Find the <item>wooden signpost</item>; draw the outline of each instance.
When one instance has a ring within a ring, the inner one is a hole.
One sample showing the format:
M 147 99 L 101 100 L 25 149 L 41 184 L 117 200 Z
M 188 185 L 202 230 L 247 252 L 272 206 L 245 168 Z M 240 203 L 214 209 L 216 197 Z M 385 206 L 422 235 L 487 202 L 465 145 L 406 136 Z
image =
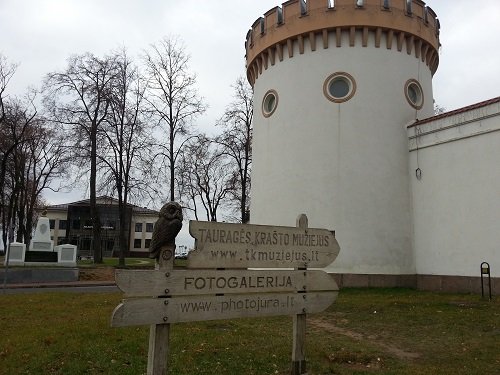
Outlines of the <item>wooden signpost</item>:
M 164 247 L 155 270 L 116 270 L 116 282 L 127 298 L 114 309 L 111 325 L 115 327 L 139 325 L 151 325 L 148 361 L 148 374 L 166 374 L 169 340 L 169 323 L 283 315 L 294 315 L 294 339 L 292 353 L 292 375 L 306 374 L 306 363 L 304 353 L 306 313 L 322 312 L 334 302 L 338 294 L 338 287 L 332 277 L 323 271 L 306 269 L 325 267 L 334 261 L 340 250 L 333 232 L 323 229 L 307 228 L 307 216 L 301 214 L 297 220 L 297 227 L 286 227 L 190 221 L 190 233 L 195 239 L 195 249 L 188 256 L 187 270 L 173 270 L 173 249 Z

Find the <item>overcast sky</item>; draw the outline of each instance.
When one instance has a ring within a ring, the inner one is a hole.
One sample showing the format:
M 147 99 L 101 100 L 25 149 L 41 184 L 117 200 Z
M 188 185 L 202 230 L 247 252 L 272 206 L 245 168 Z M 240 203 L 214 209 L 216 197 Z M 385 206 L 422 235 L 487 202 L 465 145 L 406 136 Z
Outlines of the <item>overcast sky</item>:
M 205 98 L 210 107 L 206 115 L 199 119 L 199 126 L 207 130 L 220 117 L 232 94 L 231 86 L 239 75 L 244 75 L 244 43 L 246 34 L 252 23 L 268 10 L 281 3 L 271 0 L 0 0 L 0 52 L 11 61 L 21 64 L 9 87 L 10 94 L 23 94 L 29 85 L 39 87 L 45 74 L 52 71 L 65 69 L 67 59 L 71 54 L 89 52 L 102 55 L 124 45 L 132 56 L 137 55 L 150 44 L 159 41 L 164 35 L 178 35 L 184 42 L 191 57 L 191 70 L 197 74 L 199 92 Z M 437 13 L 441 24 L 441 39 L 440 64 L 434 79 L 434 96 L 437 103 L 448 110 L 455 109 L 500 95 L 500 0 L 428 0 L 427 4 Z M 54 203 L 68 202 L 68 195 L 50 195 L 49 199 Z
M 281 3 L 273 0 L 43 0 L 0 0 L 0 51 L 12 61 L 21 63 L 10 87 L 10 93 L 22 94 L 28 85 L 40 86 L 41 81 L 46 72 L 63 69 L 70 54 L 87 52 L 102 55 L 120 46 L 126 46 L 132 55 L 137 55 L 150 44 L 156 42 L 166 35 L 179 35 L 184 41 L 191 58 L 191 70 L 197 73 L 200 93 L 206 98 L 210 106 L 207 115 L 200 119 L 200 125 L 210 126 L 221 114 L 225 106 L 231 98 L 230 86 L 238 76 L 244 74 L 244 43 L 246 32 L 254 21 L 269 9 Z M 440 64 L 434 79 L 435 101 L 450 110 L 500 95 L 500 21 L 500 0 L 430 0 L 426 2 L 437 14 L 441 23 L 441 43 Z

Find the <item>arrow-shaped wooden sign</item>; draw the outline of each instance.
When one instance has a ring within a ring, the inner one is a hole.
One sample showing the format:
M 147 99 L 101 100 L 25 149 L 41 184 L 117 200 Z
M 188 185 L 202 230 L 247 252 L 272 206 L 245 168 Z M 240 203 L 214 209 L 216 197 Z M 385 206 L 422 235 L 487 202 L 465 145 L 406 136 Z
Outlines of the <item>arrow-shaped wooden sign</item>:
M 188 268 L 324 268 L 334 261 L 338 254 L 340 249 L 333 232 L 325 229 L 239 224 L 195 221 L 190 221 L 190 233 L 195 239 L 195 250 L 188 255 Z
M 322 312 L 333 303 L 338 295 L 338 290 L 328 292 L 294 293 L 232 294 L 221 296 L 197 296 L 166 298 L 126 299 L 114 309 L 111 323 L 113 327 L 157 324 L 239 318 L 248 317 L 259 317 Z
M 339 290 L 331 275 L 319 270 L 268 270 L 264 271 L 250 270 L 171 270 L 166 272 L 162 271 L 142 270 L 117 270 L 115 276 L 117 286 L 124 292 L 126 297 L 155 296 L 163 296 L 161 295 L 176 296 L 218 294 L 264 293 L 291 292 L 330 291 Z

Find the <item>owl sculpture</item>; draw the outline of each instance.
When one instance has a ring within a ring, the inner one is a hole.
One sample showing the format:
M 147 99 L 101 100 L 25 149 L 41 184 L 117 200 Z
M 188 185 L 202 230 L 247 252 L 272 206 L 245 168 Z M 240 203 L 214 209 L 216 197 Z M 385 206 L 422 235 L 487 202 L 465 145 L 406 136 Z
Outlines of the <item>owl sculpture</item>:
M 182 227 L 183 215 L 181 206 L 176 202 L 168 202 L 160 209 L 159 218 L 154 227 L 151 243 L 149 249 L 150 254 L 149 257 L 158 259 L 161 252 L 161 248 L 168 245 L 173 247 L 175 244 L 175 239 Z

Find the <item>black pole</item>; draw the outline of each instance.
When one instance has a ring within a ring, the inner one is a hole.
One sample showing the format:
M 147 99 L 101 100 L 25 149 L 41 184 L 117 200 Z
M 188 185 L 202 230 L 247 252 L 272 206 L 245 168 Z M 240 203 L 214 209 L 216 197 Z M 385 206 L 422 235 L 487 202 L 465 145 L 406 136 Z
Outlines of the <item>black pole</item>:
M 484 279 L 483 275 L 488 275 L 488 280 L 489 298 L 490 302 L 492 298 L 491 285 L 491 277 L 490 266 L 488 262 L 482 262 L 480 267 L 481 271 L 481 284 L 482 294 L 482 298 L 484 298 Z

